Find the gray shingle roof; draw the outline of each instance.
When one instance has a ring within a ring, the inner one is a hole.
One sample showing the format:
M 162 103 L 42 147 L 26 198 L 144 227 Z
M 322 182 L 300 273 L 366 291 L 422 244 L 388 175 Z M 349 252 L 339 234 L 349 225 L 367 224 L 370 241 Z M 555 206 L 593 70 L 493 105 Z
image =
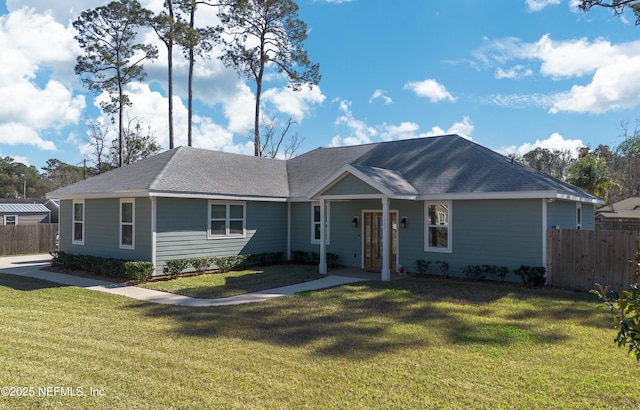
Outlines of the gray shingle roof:
M 284 161 L 280 161 L 235 154 L 218 152 L 188 147 L 179 147 L 155 156 L 56 190 L 48 194 L 49 198 L 62 198 L 80 195 L 98 196 L 102 193 L 118 192 L 120 193 L 145 191 L 163 193 L 179 193 L 188 194 L 281 197 L 288 197 L 286 165 Z
M 595 201 L 596 197 L 578 188 L 510 160 L 502 155 L 456 135 L 421 138 L 345 147 L 319 148 L 287 161 L 269 159 L 183 147 L 177 148 L 127 166 L 48 193 L 48 198 L 69 197 L 104 193 L 144 191 L 163 193 L 248 196 L 252 197 L 305 198 L 341 168 L 349 165 L 377 183 L 398 195 L 488 194 L 492 193 L 549 192 Z

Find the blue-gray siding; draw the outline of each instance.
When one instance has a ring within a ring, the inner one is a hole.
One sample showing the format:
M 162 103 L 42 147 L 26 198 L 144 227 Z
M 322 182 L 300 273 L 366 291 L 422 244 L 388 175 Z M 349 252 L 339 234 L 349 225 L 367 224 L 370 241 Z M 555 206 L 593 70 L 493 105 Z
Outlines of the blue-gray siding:
M 512 270 L 522 265 L 543 266 L 542 200 L 538 199 L 525 200 L 483 200 L 453 201 L 451 226 L 452 234 L 452 253 L 428 252 L 424 251 L 425 219 L 424 202 L 392 200 L 389 209 L 398 212 L 399 220 L 407 216 L 407 228 L 398 228 L 398 262 L 410 271 L 415 271 L 415 262 L 419 259 L 432 261 L 433 273 L 440 273 L 435 262 L 442 261 L 449 263 L 450 273 L 459 276 L 463 275 L 462 271 L 467 265 L 486 264 L 505 266 Z M 381 200 L 354 200 L 346 202 L 331 202 L 330 207 L 330 242 L 326 251 L 339 255 L 339 263 L 347 266 L 362 267 L 362 211 L 382 210 Z M 311 243 L 311 203 L 294 203 L 292 207 L 292 250 L 319 251 L 319 245 Z M 353 228 L 351 222 L 353 216 L 359 216 L 360 226 Z M 517 280 L 511 273 L 508 279 Z
M 246 238 L 207 239 L 208 223 L 208 200 L 202 199 L 157 198 L 156 274 L 161 274 L 166 260 L 201 257 L 227 256 L 243 254 L 251 254 L 267 252 L 286 252 L 287 203 L 259 202 L 246 202 Z
M 66 200 L 60 201 L 60 212 L 59 249 L 67 253 L 107 257 L 140 261 L 151 261 L 151 219 L 150 215 L 151 203 L 148 198 L 135 198 L 135 249 L 120 249 L 120 239 L 119 235 L 120 223 L 120 199 L 85 199 L 85 232 L 84 245 L 72 245 L 72 200 Z
M 368 184 L 351 174 L 349 174 L 340 181 L 322 193 L 324 195 L 347 195 L 370 194 L 379 194 L 381 193 Z

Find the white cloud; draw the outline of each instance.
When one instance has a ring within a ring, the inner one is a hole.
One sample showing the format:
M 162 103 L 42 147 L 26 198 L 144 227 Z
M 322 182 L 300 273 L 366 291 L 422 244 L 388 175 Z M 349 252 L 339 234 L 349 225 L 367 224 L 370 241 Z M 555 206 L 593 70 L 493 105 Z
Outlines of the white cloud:
M 591 83 L 587 85 L 574 85 L 569 92 L 558 94 L 555 102 L 550 109 L 551 114 L 562 111 L 575 112 L 586 112 L 599 114 L 610 110 L 627 108 L 631 108 L 640 103 L 640 84 L 637 80 L 640 76 L 640 56 L 630 58 L 622 57 L 614 63 L 600 68 L 593 77 Z
M 355 118 L 351 109 L 351 102 L 346 100 L 337 100 L 333 100 L 339 104 L 339 109 L 343 114 L 338 117 L 335 122 L 335 126 L 345 126 L 347 130 L 347 136 L 337 135 L 333 137 L 330 146 L 338 146 L 363 144 L 375 142 L 427 137 L 449 134 L 457 134 L 470 140 L 474 127 L 468 116 L 464 117 L 461 121 L 453 123 L 445 132 L 440 126 L 435 126 L 429 131 L 422 133 L 420 131 L 420 127 L 417 123 L 408 121 L 402 122 L 397 125 L 384 123 L 372 126 L 368 125 L 366 122 Z
M 24 124 L 8 122 L 0 123 L 0 144 L 17 145 L 29 145 L 34 146 L 42 150 L 53 151 L 57 149 L 55 143 L 44 140 L 34 128 L 26 126 Z
M 403 122 L 398 125 L 389 125 L 385 123 L 382 127 L 384 131 L 379 135 L 383 141 L 387 141 L 405 139 L 416 138 L 419 130 L 419 125 L 413 122 Z
M 327 97 L 323 94 L 319 86 L 314 86 L 310 88 L 304 85 L 299 91 L 294 91 L 288 87 L 279 88 L 279 89 L 274 88 L 266 90 L 263 94 L 263 101 L 272 103 L 278 111 L 291 116 L 294 120 L 299 122 L 303 120 L 307 113 L 311 110 L 311 106 L 317 104 L 322 104 Z
M 608 41 L 601 39 L 597 39 L 590 43 L 586 38 L 566 41 L 553 41 L 547 33 L 532 48 L 530 58 L 539 59 L 542 63 L 540 69 L 541 74 L 555 78 L 580 77 L 591 73 L 615 60 L 620 56 L 630 52 L 634 54 L 640 53 L 640 42 L 629 43 L 624 46 L 614 46 Z
M 44 140 L 41 135 L 44 130 L 53 128 L 57 131 L 79 122 L 85 106 L 84 95 L 73 95 L 72 89 L 64 85 L 59 79 L 67 78 L 71 75 L 76 47 L 73 38 L 73 31 L 56 22 L 51 16 L 38 14 L 31 10 L 22 9 L 0 17 L 0 48 L 4 62 L 0 67 L 0 142 L 12 145 L 24 144 L 34 146 L 42 150 L 56 150 L 56 145 L 51 141 Z M 36 80 L 43 71 L 47 71 L 50 77 L 45 83 Z
M 377 99 L 381 99 L 384 101 L 384 105 L 388 105 L 393 103 L 392 99 L 386 95 L 386 91 L 381 89 L 376 89 L 373 94 L 369 100 L 369 103 L 373 103 L 372 102 Z
M 526 0 L 527 7 L 530 12 L 537 12 L 543 9 L 548 6 L 552 5 L 556 5 L 560 4 L 561 0 Z
M 465 116 L 461 121 L 453 123 L 445 132 L 440 126 L 435 126 L 429 131 L 420 136 L 435 136 L 451 134 L 457 134 L 462 137 L 472 140 L 471 135 L 473 133 L 474 127 L 469 117 Z
M 145 128 L 149 125 L 159 144 L 165 149 L 169 149 L 168 130 L 168 98 L 157 92 L 151 90 L 147 84 L 139 83 L 132 83 L 126 88 L 133 106 L 127 108 L 127 114 L 126 119 L 139 119 Z M 234 142 L 234 132 L 227 128 L 217 123 L 211 118 L 199 115 L 193 115 L 193 140 L 191 144 L 195 147 L 231 152 L 249 154 L 253 153 L 253 146 L 252 141 L 244 140 L 238 143 Z M 174 147 L 188 145 L 186 128 L 188 114 L 187 109 L 180 98 L 174 97 L 173 113 L 174 117 Z M 116 138 L 117 123 L 110 126 L 110 138 Z M 104 92 L 95 101 L 96 106 L 109 97 Z M 98 120 L 105 124 L 110 124 L 110 117 L 103 115 Z
M 557 80 L 567 80 L 591 76 L 586 84 L 574 84 L 570 89 L 547 95 L 494 95 L 480 100 L 493 104 L 521 108 L 535 105 L 549 109 L 551 113 L 568 112 L 602 113 L 617 109 L 631 108 L 640 104 L 640 87 L 636 80 L 640 71 L 640 41 L 615 44 L 603 39 L 588 40 L 584 38 L 565 41 L 555 41 L 547 34 L 534 43 L 523 43 L 518 39 L 510 38 L 497 40 L 475 52 L 476 58 L 488 67 L 498 64 L 503 65 L 514 60 L 532 63 L 539 63 L 539 74 Z M 523 74 L 533 74 L 532 70 L 523 64 L 515 64 L 517 70 L 511 71 L 500 68 L 496 69 L 496 78 L 518 78 Z
M 370 143 L 372 142 L 372 137 L 376 137 L 379 133 L 374 127 L 370 127 L 363 121 L 355 119 L 350 108 L 352 102 L 345 100 L 333 100 L 339 103 L 339 109 L 343 114 L 336 119 L 335 124 L 337 126 L 343 125 L 347 127 L 349 135 L 345 137 L 337 136 L 333 136 L 330 146 L 356 145 Z
M 412 91 L 419 97 L 427 97 L 433 103 L 444 100 L 448 100 L 454 103 L 456 100 L 446 89 L 443 85 L 439 84 L 435 79 L 426 79 L 426 80 L 417 82 L 408 82 L 404 85 L 404 89 Z
M 533 71 L 519 64 L 507 69 L 506 70 L 500 67 L 497 69 L 494 75 L 496 79 L 501 79 L 505 78 L 510 79 L 517 79 L 533 75 Z
M 525 143 L 519 146 L 514 146 L 516 145 L 502 147 L 498 151 L 506 155 L 513 154 L 523 155 L 537 148 L 542 148 L 552 150 L 569 150 L 573 158 L 577 158 L 579 148 L 584 146 L 583 142 L 579 139 L 564 139 L 564 137 L 558 133 L 553 133 L 550 137 L 544 140 L 537 140 L 532 143 Z

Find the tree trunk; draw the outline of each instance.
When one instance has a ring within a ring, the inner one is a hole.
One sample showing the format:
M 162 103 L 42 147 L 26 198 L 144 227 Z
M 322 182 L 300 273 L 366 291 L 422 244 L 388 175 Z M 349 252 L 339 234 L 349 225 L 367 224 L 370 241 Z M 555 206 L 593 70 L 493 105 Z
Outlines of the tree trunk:
M 119 152 L 118 167 L 123 167 L 124 147 L 124 126 L 123 117 L 124 113 L 123 88 L 122 82 L 119 78 L 118 82 L 119 96 L 118 108 L 119 114 L 118 112 L 119 118 Z
M 168 109 L 169 131 L 169 149 L 174 149 L 173 110 L 173 87 L 172 72 L 173 68 L 172 59 L 172 55 L 174 39 L 174 31 L 175 27 L 172 0 L 167 0 L 166 3 L 169 11 L 170 21 L 169 34 L 167 40 L 168 62 Z
M 193 83 L 194 55 L 194 48 L 193 39 L 190 39 L 189 44 L 189 62 L 188 85 L 188 146 L 192 146 L 192 125 L 193 103 Z M 196 6 L 195 1 L 192 5 L 190 12 L 190 29 L 191 31 L 189 35 L 193 35 L 193 33 L 195 22 L 195 12 Z

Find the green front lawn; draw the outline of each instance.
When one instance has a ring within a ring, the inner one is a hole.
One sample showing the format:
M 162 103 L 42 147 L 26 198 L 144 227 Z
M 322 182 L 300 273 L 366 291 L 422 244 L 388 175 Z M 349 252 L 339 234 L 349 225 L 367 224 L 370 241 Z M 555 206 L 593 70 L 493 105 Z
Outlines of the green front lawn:
M 222 298 L 294 284 L 320 278 L 316 266 L 294 265 L 276 265 L 222 273 L 210 273 L 196 276 L 182 277 L 170 280 L 162 280 L 144 283 L 137 286 L 151 289 L 174 293 L 197 298 Z
M 35 389 L 32 398 L 0 397 L 0 408 L 137 408 L 350 408 L 638 408 L 640 404 L 640 365 L 611 343 L 615 334 L 608 313 L 595 309 L 597 298 L 589 294 L 491 284 L 427 279 L 408 279 L 392 283 L 370 282 L 285 297 L 248 305 L 204 308 L 177 307 L 144 303 L 123 297 L 0 274 L 0 386 L 22 386 Z M 63 397 L 53 389 L 38 391 L 38 387 L 81 388 L 84 397 Z

